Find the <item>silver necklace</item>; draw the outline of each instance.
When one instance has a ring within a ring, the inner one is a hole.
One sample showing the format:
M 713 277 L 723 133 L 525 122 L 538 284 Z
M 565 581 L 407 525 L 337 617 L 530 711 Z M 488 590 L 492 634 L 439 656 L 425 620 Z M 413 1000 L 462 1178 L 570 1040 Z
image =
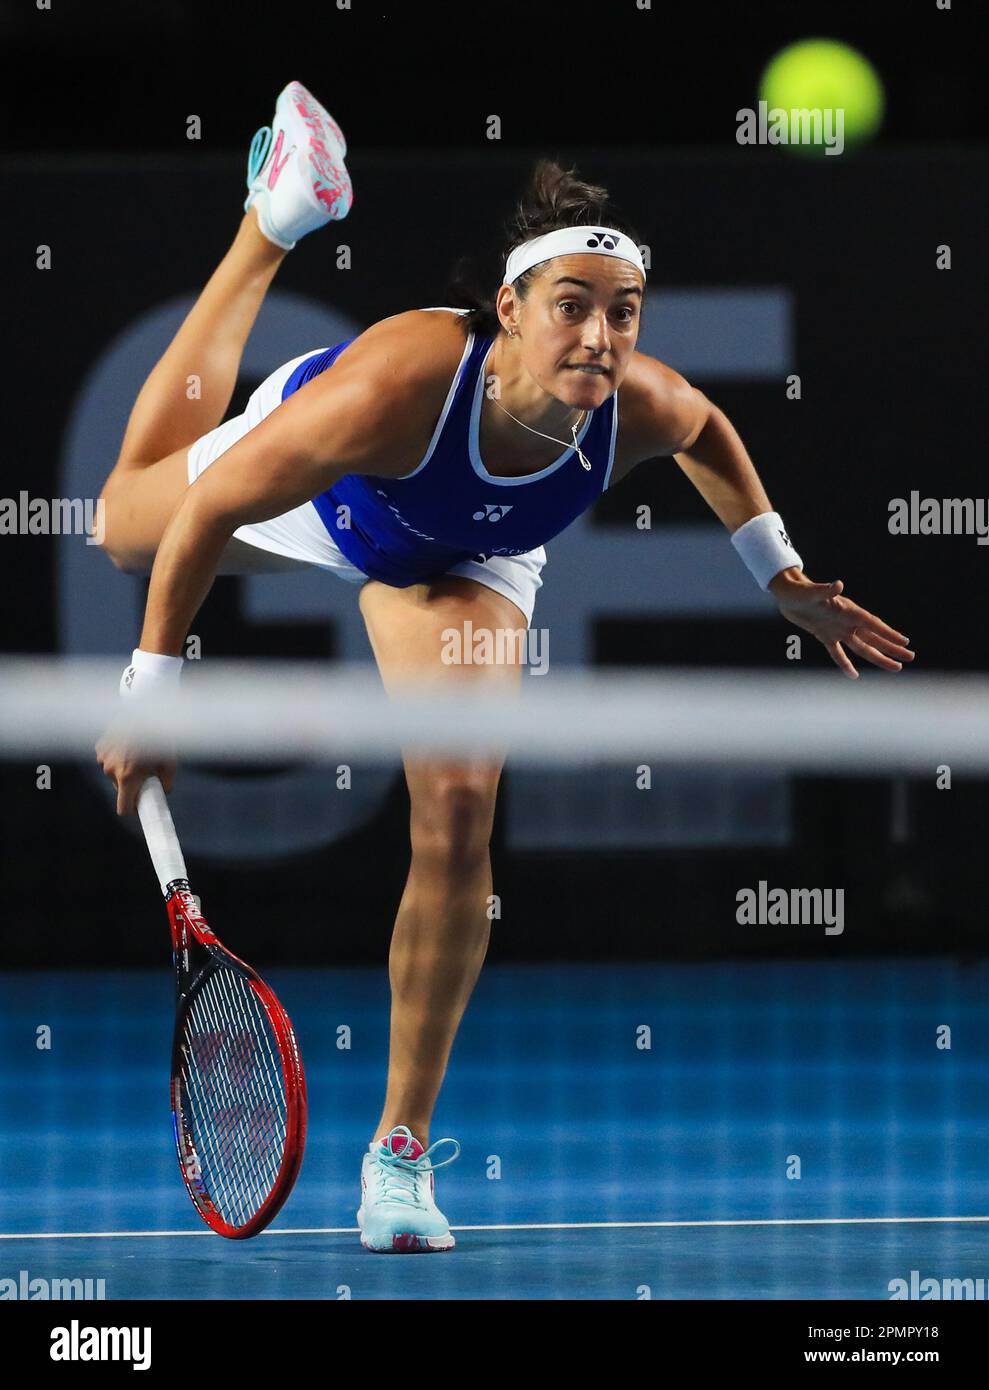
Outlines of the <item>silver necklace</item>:
M 582 422 L 587 413 L 585 409 L 576 423 L 571 426 L 572 436 L 572 446 L 585 470 L 591 471 L 592 465 L 580 449 L 577 437 L 577 431 L 578 423 Z M 517 423 L 531 432 L 556 443 L 568 446 L 568 442 L 545 434 L 527 425 L 515 417 L 493 396 L 489 398 L 507 415 Z M 511 332 L 508 336 L 515 336 Z
M 545 435 L 542 430 L 533 430 L 532 425 L 526 425 L 525 420 L 517 420 L 510 410 L 506 410 L 499 400 L 495 400 L 493 395 L 494 404 L 511 420 L 515 420 L 515 424 L 521 425 L 522 430 L 528 430 L 530 434 L 538 434 L 544 439 L 550 439 L 555 443 L 561 443 L 561 445 L 566 445 L 570 448 L 566 439 L 557 439 L 555 435 Z M 576 424 L 572 424 L 570 428 L 572 436 L 572 448 L 575 454 L 590 474 L 590 464 L 583 454 L 581 447 L 576 440 L 576 425 L 582 421 L 588 411 L 582 409 L 581 414 L 581 419 Z

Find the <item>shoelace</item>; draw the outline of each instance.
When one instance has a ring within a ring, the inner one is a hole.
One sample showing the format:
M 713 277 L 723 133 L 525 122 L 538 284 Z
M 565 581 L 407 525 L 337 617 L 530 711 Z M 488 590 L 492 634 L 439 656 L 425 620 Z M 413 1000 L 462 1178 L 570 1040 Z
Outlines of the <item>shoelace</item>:
M 265 162 L 272 139 L 272 129 L 268 126 L 262 126 L 257 131 L 252 139 L 248 159 L 247 185 L 248 190 Z
M 443 1138 L 435 1141 L 419 1158 L 412 1160 L 406 1159 L 402 1156 L 410 1149 L 413 1138 L 411 1131 L 405 1126 L 397 1126 L 387 1135 L 388 1150 L 376 1148 L 374 1156 L 383 1171 L 381 1182 L 381 1197 L 419 1208 L 423 1205 L 417 1193 L 417 1178 L 421 1173 L 431 1171 L 455 1161 L 461 1150 L 459 1142 L 451 1138 Z M 433 1161 L 433 1153 L 443 1144 L 455 1145 L 455 1152 L 438 1163 Z M 391 1152 L 391 1139 L 397 1133 L 407 1140 L 400 1153 Z

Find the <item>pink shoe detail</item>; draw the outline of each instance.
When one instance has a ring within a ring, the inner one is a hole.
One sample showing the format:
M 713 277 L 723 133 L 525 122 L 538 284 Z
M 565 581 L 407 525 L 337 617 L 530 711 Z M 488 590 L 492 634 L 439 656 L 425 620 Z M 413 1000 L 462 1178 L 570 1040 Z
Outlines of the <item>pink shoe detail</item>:
M 295 92 L 295 102 L 296 108 L 306 123 L 311 128 L 318 131 L 321 122 L 324 122 L 340 145 L 343 152 L 346 144 L 342 131 L 339 126 L 324 108 L 321 117 L 318 105 L 305 88 L 296 83 Z
M 403 1135 L 391 1135 L 391 1152 L 410 1161 L 414 1161 L 423 1154 L 424 1150 L 420 1142 L 413 1137 L 409 1142 Z M 379 1147 L 388 1147 L 387 1138 L 383 1137 L 379 1142 Z M 408 1148 L 404 1147 L 408 1142 Z
M 333 219 L 338 220 L 346 214 L 352 204 L 352 188 L 342 169 L 337 155 L 328 148 L 323 139 L 324 127 L 338 143 L 341 152 L 344 146 L 342 133 L 336 122 L 325 112 L 321 112 L 304 88 L 298 86 L 294 94 L 294 105 L 311 133 L 308 157 L 314 175 L 313 193 Z
M 271 166 L 268 178 L 268 190 L 273 190 L 281 173 L 295 149 L 295 145 L 280 161 L 279 159 L 284 141 L 285 130 L 279 130 L 276 144 L 271 157 Z

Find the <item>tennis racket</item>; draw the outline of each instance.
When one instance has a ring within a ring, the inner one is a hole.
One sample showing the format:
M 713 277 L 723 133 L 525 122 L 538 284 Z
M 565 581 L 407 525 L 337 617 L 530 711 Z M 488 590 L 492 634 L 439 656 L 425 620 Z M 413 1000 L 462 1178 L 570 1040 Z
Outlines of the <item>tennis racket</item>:
M 138 797 L 137 810 L 165 898 L 170 927 L 176 980 L 177 1009 L 172 1054 L 171 1104 L 179 1167 L 187 1190 L 202 1219 L 217 1233 L 233 1240 L 257 1235 L 271 1222 L 289 1196 L 302 1164 L 307 1121 L 307 1097 L 302 1059 L 292 1023 L 274 993 L 255 971 L 225 948 L 211 930 L 192 891 L 164 791 L 157 776 L 147 779 Z

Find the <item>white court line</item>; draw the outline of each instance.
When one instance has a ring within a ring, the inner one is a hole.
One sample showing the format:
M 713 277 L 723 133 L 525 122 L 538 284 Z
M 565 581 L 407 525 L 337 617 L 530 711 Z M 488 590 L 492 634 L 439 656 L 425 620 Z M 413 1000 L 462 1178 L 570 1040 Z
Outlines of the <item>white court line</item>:
M 559 1230 L 754 1227 L 893 1224 L 988 1223 L 989 1215 L 976 1216 L 898 1217 L 864 1218 L 803 1218 L 613 1222 L 531 1223 L 450 1226 L 452 1231 L 516 1231 Z M 18 1233 L 0 1233 L 0 1240 L 34 1240 L 193 1237 L 208 1236 L 216 1233 L 206 1230 L 113 1231 L 105 1232 Z M 359 1227 L 341 1228 L 268 1228 L 260 1234 L 270 1236 L 346 1234 L 359 1234 Z

